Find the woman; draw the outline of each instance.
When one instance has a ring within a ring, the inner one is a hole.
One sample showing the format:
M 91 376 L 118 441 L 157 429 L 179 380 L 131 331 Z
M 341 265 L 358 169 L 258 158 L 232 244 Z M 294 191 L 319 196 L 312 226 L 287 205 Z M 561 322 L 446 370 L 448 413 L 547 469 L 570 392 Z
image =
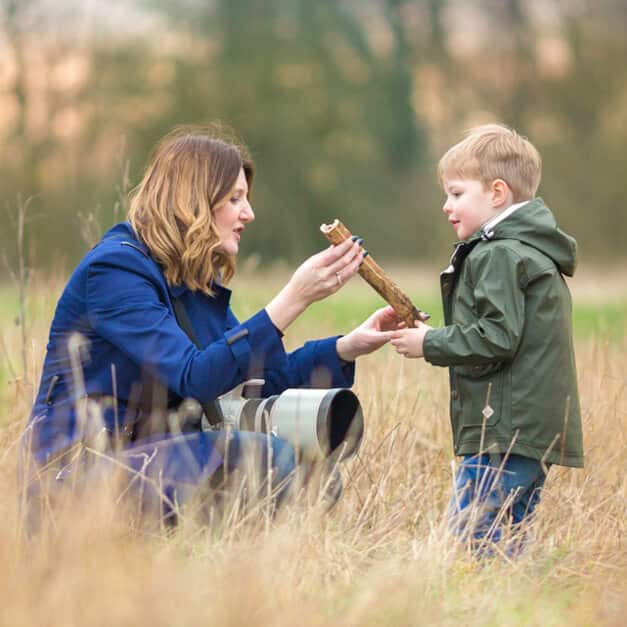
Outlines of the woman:
M 114 226 L 76 267 L 60 299 L 53 319 L 39 391 L 26 432 L 36 470 L 61 483 L 72 473 L 77 474 L 76 456 L 116 449 L 116 459 L 143 476 L 159 477 L 159 490 L 147 507 L 156 506 L 167 515 L 226 466 L 236 468 L 256 451 L 262 468 L 271 467 L 274 485 L 284 484 L 294 467 L 294 453 L 288 443 L 272 436 L 269 450 L 266 436 L 249 432 L 235 432 L 226 439 L 222 431 L 200 431 L 197 422 L 170 425 L 166 418 L 186 399 L 195 399 L 211 414 L 215 399 L 251 377 L 264 379 L 263 397 L 294 387 L 350 387 L 354 379 L 354 360 L 388 342 L 397 319 L 390 307 L 380 310 L 346 336 L 311 341 L 292 353 L 286 353 L 281 340 L 284 331 L 310 304 L 338 291 L 357 271 L 366 251 L 350 240 L 308 258 L 267 306 L 244 322 L 238 322 L 229 306 L 230 292 L 225 286 L 233 275 L 241 239 L 255 216 L 249 200 L 254 168 L 244 149 L 205 130 L 177 130 L 162 140 L 132 198 L 128 221 Z

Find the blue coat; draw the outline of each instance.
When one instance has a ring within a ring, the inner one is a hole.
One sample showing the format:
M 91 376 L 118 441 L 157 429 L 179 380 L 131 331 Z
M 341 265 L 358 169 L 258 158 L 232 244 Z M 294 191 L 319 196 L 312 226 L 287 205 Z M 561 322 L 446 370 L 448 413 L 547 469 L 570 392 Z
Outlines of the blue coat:
M 214 285 L 215 297 L 191 291 L 184 286 L 168 287 L 161 268 L 151 257 L 128 223 L 119 223 L 83 259 L 72 274 L 58 303 L 52 324 L 39 390 L 30 421 L 33 454 L 38 463 L 43 463 L 81 438 L 77 425 L 75 406 L 77 399 L 84 396 L 115 396 L 117 400 L 117 418 L 112 410 L 104 413 L 106 429 L 113 432 L 117 420 L 118 428 L 130 420 L 128 406 L 141 390 L 146 374 L 156 378 L 169 389 L 169 404 L 174 405 L 184 398 L 193 398 L 203 403 L 213 400 L 252 376 L 266 379 L 263 396 L 279 393 L 289 387 L 351 387 L 354 379 L 354 366 L 341 361 L 335 352 L 336 337 L 311 341 L 292 353 L 285 353 L 280 334 L 263 309 L 240 324 L 229 306 L 231 291 L 220 285 Z M 172 295 L 184 303 L 201 348 L 197 348 L 179 326 L 173 312 Z M 80 355 L 84 383 L 73 375 L 68 340 L 78 333 L 76 355 Z

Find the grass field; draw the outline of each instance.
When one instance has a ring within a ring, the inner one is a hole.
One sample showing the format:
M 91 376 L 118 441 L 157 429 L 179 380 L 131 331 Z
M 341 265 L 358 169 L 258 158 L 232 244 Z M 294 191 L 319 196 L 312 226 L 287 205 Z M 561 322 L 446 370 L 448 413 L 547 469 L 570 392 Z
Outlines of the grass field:
M 359 456 L 344 464 L 345 493 L 336 508 L 326 516 L 315 505 L 293 504 L 272 521 L 261 511 L 248 516 L 233 510 L 229 523 L 203 527 L 186 519 L 174 533 L 140 533 L 130 528 L 113 501 L 99 494 L 54 519 L 54 527 L 28 543 L 23 540 L 15 467 L 15 444 L 29 410 L 44 351 L 52 311 L 63 284 L 62 278 L 35 279 L 28 293 L 25 334 L 15 320 L 19 315 L 19 299 L 14 287 L 0 287 L 0 472 L 3 488 L 0 498 L 0 626 L 182 625 L 367 625 L 624 625 L 626 613 L 627 545 L 625 541 L 627 396 L 626 334 L 627 324 L 627 285 L 616 277 L 584 272 L 572 285 L 575 301 L 574 323 L 587 464 L 584 470 L 556 468 L 550 472 L 534 529 L 534 542 L 514 562 L 504 557 L 478 563 L 446 533 L 444 516 L 454 462 L 450 435 L 446 370 L 397 357 L 389 347 L 359 361 L 355 388 L 365 410 L 366 433 Z M 313 307 L 287 332 L 285 343 L 290 348 L 309 338 L 347 331 L 382 302 L 358 279 L 337 295 Z M 236 278 L 233 306 L 242 319 L 260 309 L 287 276 L 281 269 Z M 441 319 L 436 272 L 397 269 L 389 272 L 438 323 Z

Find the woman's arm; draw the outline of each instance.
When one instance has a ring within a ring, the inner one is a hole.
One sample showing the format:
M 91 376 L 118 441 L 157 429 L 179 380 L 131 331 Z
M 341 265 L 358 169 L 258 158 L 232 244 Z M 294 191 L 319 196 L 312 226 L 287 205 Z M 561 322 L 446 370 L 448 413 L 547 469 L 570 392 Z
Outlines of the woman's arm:
M 354 361 L 357 357 L 372 352 L 388 342 L 399 323 L 399 318 L 391 307 L 385 307 L 375 312 L 362 324 L 345 336 L 337 336 L 306 342 L 304 346 L 287 355 L 287 360 L 283 369 L 279 370 L 268 369 L 264 374 L 265 381 L 264 396 L 279 393 L 289 387 L 316 387 L 320 388 L 341 387 L 351 387 L 354 382 L 355 365 Z
M 365 252 L 358 243 L 348 239 L 341 244 L 324 250 L 310 257 L 299 266 L 285 286 L 266 307 L 268 315 L 276 327 L 282 332 L 311 304 L 336 292 L 350 279 L 356 274 Z
M 243 323 L 224 331 L 223 335 L 203 349 L 198 349 L 179 326 L 170 308 L 163 300 L 161 278 L 154 263 L 129 247 L 119 247 L 114 255 L 110 254 L 99 256 L 90 263 L 87 273 L 85 292 L 87 315 L 90 324 L 96 333 L 136 364 L 158 378 L 171 390 L 181 397 L 192 397 L 204 402 L 214 399 L 248 378 L 260 376 L 265 368 L 282 370 L 287 359 L 280 337 L 266 312 L 262 310 Z
M 181 397 L 192 397 L 204 402 L 214 399 L 249 378 L 264 377 L 273 391 L 288 387 L 313 385 L 345 387 L 352 386 L 354 367 L 340 360 L 351 361 L 370 344 L 357 345 L 356 341 L 371 331 L 358 328 L 343 341 L 333 338 L 310 342 L 289 356 L 285 353 L 279 331 L 283 329 L 270 316 L 273 311 L 285 328 L 305 305 L 336 291 L 341 287 L 335 273 L 340 273 L 341 282 L 355 274 L 362 257 L 360 246 L 349 241 L 345 245 L 326 250 L 310 258 L 299 267 L 288 284 L 269 306 L 245 321 L 225 330 L 223 336 L 202 349 L 198 349 L 179 326 L 171 310 L 163 300 L 162 278 L 153 262 L 130 247 L 120 247 L 115 253 L 99 256 L 90 263 L 86 283 L 87 314 L 94 331 L 141 367 L 145 368 Z
M 288 388 L 319 388 L 352 387 L 354 382 L 355 364 L 342 361 L 338 356 L 335 348 L 337 336 L 305 342 L 303 346 L 288 354 L 283 368 L 269 368 L 265 370 L 263 377 L 266 383 L 263 389 L 263 396 L 278 394 Z

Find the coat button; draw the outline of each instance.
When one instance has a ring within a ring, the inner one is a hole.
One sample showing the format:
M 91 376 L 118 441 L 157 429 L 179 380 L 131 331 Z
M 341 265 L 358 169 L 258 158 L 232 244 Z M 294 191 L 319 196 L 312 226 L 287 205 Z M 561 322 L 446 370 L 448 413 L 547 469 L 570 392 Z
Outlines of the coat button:
M 453 400 L 457 400 L 459 395 L 457 391 L 458 390 L 452 390 L 451 393 L 451 397 Z

